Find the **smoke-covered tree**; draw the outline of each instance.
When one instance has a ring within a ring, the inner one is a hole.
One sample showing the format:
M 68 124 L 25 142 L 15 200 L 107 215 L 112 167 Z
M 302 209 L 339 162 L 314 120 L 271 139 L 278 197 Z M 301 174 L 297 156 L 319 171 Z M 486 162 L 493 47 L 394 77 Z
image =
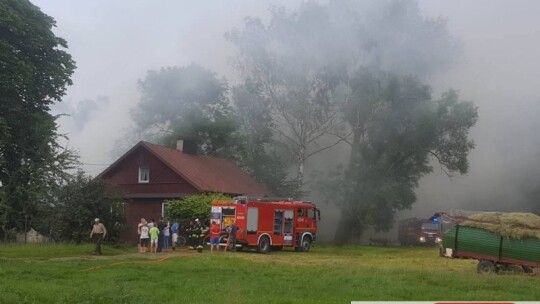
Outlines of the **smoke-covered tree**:
M 202 154 L 229 157 L 233 157 L 236 138 L 238 129 L 234 114 L 228 103 L 227 94 L 228 88 L 226 82 L 217 78 L 216 74 L 196 64 L 187 66 L 162 68 L 158 71 L 149 71 L 144 79 L 139 82 L 141 94 L 141 100 L 132 115 L 136 124 L 136 130 L 141 133 L 141 137 L 150 140 L 158 141 L 173 147 L 178 139 L 190 139 L 196 141 Z
M 239 124 L 242 143 L 239 153 L 240 158 L 238 163 L 248 172 L 260 182 L 264 183 L 273 194 L 273 195 L 285 197 L 300 197 L 302 194 L 302 181 L 296 176 L 289 179 L 287 171 L 288 165 L 283 156 L 279 155 L 279 147 L 276 147 L 276 142 L 273 138 L 273 120 L 264 103 L 257 101 L 260 97 L 256 94 L 252 94 L 249 89 L 244 85 L 238 85 L 232 89 L 232 99 L 235 105 Z
M 351 86 L 350 97 L 353 102 L 349 103 L 346 112 L 346 119 L 353 132 L 349 165 L 337 186 L 340 205 L 342 209 L 342 218 L 336 231 L 335 242 L 346 242 L 353 236 L 361 234 L 366 227 L 373 227 L 377 230 L 385 230 L 392 226 L 395 211 L 410 207 L 416 200 L 415 190 L 421 178 L 432 171 L 434 161 L 447 175 L 468 173 L 467 155 L 474 145 L 468 137 L 469 130 L 477 121 L 477 110 L 471 102 L 460 102 L 456 91 L 451 90 L 443 94 L 439 100 L 432 100 L 430 87 L 421 83 L 412 76 L 378 75 L 368 73 L 351 78 L 349 83 Z
M 354 1 L 338 0 L 323 4 L 312 1 L 304 3 L 294 12 L 288 12 L 282 8 L 271 9 L 271 21 L 266 26 L 259 18 L 246 18 L 244 29 L 231 31 L 226 37 L 239 48 L 235 66 L 241 75 L 246 89 L 259 97 L 257 101 L 263 104 L 273 121 L 272 127 L 274 138 L 292 159 L 295 164 L 298 178 L 303 179 L 305 162 L 311 157 L 342 142 L 351 133 L 344 129 L 340 120 L 345 100 L 336 95 L 336 90 L 349 74 L 366 67 L 424 76 L 447 67 L 455 58 L 459 43 L 449 35 L 443 19 L 432 20 L 422 17 L 415 2 L 407 1 Z M 325 136 L 329 134 L 338 135 L 333 138 Z
M 239 49 L 235 65 L 244 80 L 243 89 L 257 98 L 253 99 L 272 121 L 264 126 L 273 132 L 273 139 L 296 166 L 296 179 L 303 182 L 305 162 L 312 156 L 337 144 L 340 139 L 325 144 L 321 139 L 325 134 L 338 132 L 339 108 L 335 106 L 332 91 L 338 83 L 337 75 L 333 65 L 320 56 L 331 55 L 321 50 L 315 51 L 328 33 L 319 32 L 324 26 L 313 27 L 314 31 L 308 29 L 319 21 L 325 22 L 326 18 L 320 18 L 319 13 L 325 13 L 317 9 L 311 10 L 311 4 L 307 4 L 311 19 L 298 20 L 294 14 L 288 15 L 284 10 L 276 9 L 272 11 L 272 20 L 270 26 L 265 26 L 259 19 L 247 18 L 243 30 L 234 30 L 226 35 Z
M 280 8 L 272 10 L 268 25 L 255 18 L 247 18 L 243 29 L 230 32 L 227 37 L 238 47 L 237 66 L 248 92 L 260 98 L 254 98 L 270 115 L 272 126 L 272 138 L 280 140 L 294 154 L 300 172 L 306 158 L 342 141 L 350 145 L 350 158 L 342 161 L 345 169 L 339 174 L 334 174 L 334 183 L 322 188 L 332 189 L 332 201 L 337 202 L 342 209 L 343 214 L 336 237 L 336 241 L 346 241 L 354 234 L 358 235 L 368 226 L 386 230 L 391 224 L 396 210 L 409 207 L 416 199 L 414 192 L 420 178 L 432 170 L 431 160 L 438 162 L 448 173 L 468 171 L 467 154 L 473 145 L 467 138 L 469 129 L 476 121 L 476 110 L 472 104 L 459 102 L 455 92 L 449 91 L 438 102 L 432 99 L 429 87 L 420 82 L 429 76 L 446 69 L 454 63 L 460 52 L 460 42 L 449 34 L 444 18 L 431 19 L 422 16 L 415 1 L 361 1 L 335 0 L 327 3 L 309 1 L 301 4 L 297 10 L 290 12 Z
M 76 158 L 73 152 L 62 148 L 59 142 L 61 136 L 57 131 L 56 117 L 49 113 L 49 106 L 61 100 L 67 86 L 71 84 L 70 78 L 75 68 L 74 62 L 66 51 L 67 45 L 65 40 L 54 35 L 51 28 L 56 25 L 54 19 L 42 12 L 27 0 L 6 0 L 0 2 L 0 77 L 0 180 L 2 184 L 1 192 L 2 205 L 0 218 L 7 219 L 7 223 L 2 223 L 2 230 L 16 226 L 23 227 L 36 208 L 38 198 L 47 188 L 51 184 L 64 177 L 64 170 L 69 167 Z

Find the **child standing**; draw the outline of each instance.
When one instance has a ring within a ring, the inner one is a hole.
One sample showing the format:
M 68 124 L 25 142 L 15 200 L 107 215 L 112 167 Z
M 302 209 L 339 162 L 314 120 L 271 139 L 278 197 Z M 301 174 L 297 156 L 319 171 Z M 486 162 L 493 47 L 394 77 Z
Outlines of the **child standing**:
M 150 252 L 157 252 L 158 242 L 159 234 L 159 230 L 156 226 L 152 226 L 149 231 L 150 235 Z

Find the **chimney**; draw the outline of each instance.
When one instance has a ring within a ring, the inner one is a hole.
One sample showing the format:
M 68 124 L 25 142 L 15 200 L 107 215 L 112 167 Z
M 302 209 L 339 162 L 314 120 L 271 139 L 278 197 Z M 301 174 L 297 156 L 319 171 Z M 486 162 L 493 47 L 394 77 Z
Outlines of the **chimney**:
M 191 140 L 177 140 L 176 149 L 183 152 L 183 153 L 188 154 L 196 155 L 197 153 L 197 145 L 195 141 Z
M 184 141 L 182 140 L 177 140 L 176 145 L 176 149 L 180 151 L 184 151 L 183 150 Z

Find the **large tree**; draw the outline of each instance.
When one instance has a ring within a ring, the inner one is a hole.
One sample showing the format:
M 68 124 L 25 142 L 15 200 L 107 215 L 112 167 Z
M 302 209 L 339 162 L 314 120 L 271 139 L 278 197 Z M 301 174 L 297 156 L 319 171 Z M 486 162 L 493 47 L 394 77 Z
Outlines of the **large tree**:
M 75 157 L 71 151 L 64 150 L 59 143 L 60 136 L 57 131 L 56 117 L 49 113 L 50 105 L 61 100 L 71 82 L 70 78 L 75 68 L 75 64 L 71 57 L 65 50 L 67 46 L 66 41 L 54 35 L 52 29 L 56 22 L 27 0 L 1 0 L 0 6 L 0 79 L 0 174 L 2 201 L 2 216 L 7 222 L 3 227 L 23 226 L 35 208 L 39 194 L 46 190 L 48 185 L 63 177 L 65 169 L 74 161 Z
M 295 165 L 298 178 L 302 180 L 306 161 L 317 154 L 338 144 L 352 133 L 340 124 L 340 114 L 348 100 L 336 93 L 340 85 L 346 82 L 349 74 L 366 67 L 424 76 L 445 68 L 452 63 L 459 48 L 459 43 L 449 35 L 444 20 L 423 18 L 415 2 L 407 1 L 358 1 L 336 0 L 326 4 L 310 1 L 304 3 L 295 11 L 289 12 L 282 8 L 272 8 L 270 23 L 264 24 L 259 18 L 246 18 L 244 29 L 235 29 L 226 35 L 239 49 L 235 64 L 243 80 L 245 88 L 259 97 L 257 101 L 263 104 L 273 121 L 272 128 L 275 134 L 274 138 L 291 158 Z M 329 138 L 327 134 L 334 134 L 336 138 Z
M 335 241 L 345 242 L 355 235 L 359 235 L 368 227 L 373 227 L 377 230 L 385 230 L 391 227 L 396 211 L 408 208 L 416 201 L 415 190 L 421 178 L 433 171 L 433 164 L 437 163 L 448 176 L 455 173 L 466 174 L 469 168 L 467 157 L 474 144 L 468 137 L 469 130 L 477 121 L 477 110 L 471 102 L 459 101 L 457 92 L 453 90 L 446 91 L 439 100 L 432 99 L 430 87 L 411 76 L 401 76 L 376 73 L 364 73 L 350 78 L 350 102 L 345 113 L 346 120 L 353 131 L 349 163 L 335 190 L 339 190 L 339 204 L 342 210 L 342 217 L 336 232 Z
M 244 30 L 234 30 L 227 34 L 228 39 L 240 49 L 235 64 L 243 80 L 242 89 L 252 96 L 257 96 L 251 101 L 258 103 L 273 123 L 260 122 L 273 132 L 274 143 L 279 144 L 296 168 L 297 179 L 302 181 L 304 177 L 304 167 L 307 160 L 314 155 L 337 144 L 339 139 L 327 143 L 321 140 L 326 133 L 338 132 L 339 109 L 332 95 L 332 91 L 338 83 L 336 66 L 329 63 L 331 51 L 318 46 L 328 33 L 324 32 L 314 33 L 325 26 L 314 27 L 314 32 L 308 29 L 318 21 L 326 22 L 326 18 L 319 18 L 319 12 L 309 11 L 311 20 L 298 20 L 295 14 L 288 15 L 284 10 L 276 9 L 272 11 L 271 25 L 266 26 L 257 18 L 247 18 Z M 243 106 L 237 97 L 236 101 L 239 108 Z M 307 10 L 311 10 L 311 4 L 307 4 Z
M 259 98 L 252 98 L 270 114 L 273 138 L 287 148 L 295 159 L 298 175 L 302 176 L 306 159 L 341 142 L 349 143 L 349 157 L 340 161 L 345 169 L 339 174 L 334 174 L 334 184 L 324 189 L 332 189 L 332 201 L 338 203 L 343 214 L 335 240 L 347 241 L 353 233 L 361 233 L 365 227 L 373 226 L 377 229 L 387 229 L 392 223 L 395 211 L 409 207 L 416 199 L 414 192 L 420 178 L 432 170 L 431 161 L 439 162 L 446 173 L 466 173 L 468 166 L 466 156 L 473 145 L 467 138 L 469 129 L 476 122 L 476 110 L 472 104 L 458 101 L 457 93 L 450 91 L 439 100 L 433 100 L 429 86 L 422 83 L 431 75 L 446 69 L 454 63 L 460 51 L 460 42 L 449 34 L 444 18 L 433 19 L 422 16 L 417 4 L 412 1 L 361 1 L 335 0 L 327 3 L 305 2 L 292 12 L 281 8 L 273 9 L 268 25 L 256 18 L 247 18 L 243 29 L 230 32 L 227 37 L 239 48 L 236 64 L 245 88 Z

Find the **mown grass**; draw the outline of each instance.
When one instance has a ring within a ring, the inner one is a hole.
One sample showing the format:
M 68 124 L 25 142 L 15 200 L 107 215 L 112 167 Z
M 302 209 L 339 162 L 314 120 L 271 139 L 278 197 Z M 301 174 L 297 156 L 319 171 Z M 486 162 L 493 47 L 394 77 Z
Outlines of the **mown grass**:
M 166 254 L 149 254 L 125 253 L 124 249 L 105 248 L 105 256 L 95 257 L 88 254 L 92 248 L 87 246 L 69 246 L 51 247 L 51 255 L 44 246 L 39 248 L 43 256 L 32 253 L 33 247 L 16 246 L 0 247 L 0 303 L 206 303 L 210 302 L 233 303 L 349 303 L 354 300 L 540 300 L 540 277 L 520 274 L 479 276 L 475 272 L 476 261 L 451 260 L 438 257 L 437 250 L 433 248 L 383 248 L 360 246 L 342 246 L 318 245 L 309 253 L 299 253 L 287 251 L 264 255 L 253 253 L 225 253 L 210 255 L 207 251 L 201 254 L 185 251 Z
M 85 256 L 94 251 L 94 244 L 69 245 L 61 244 L 29 244 L 25 245 L 15 244 L 9 244 L 7 245 L 0 245 L 0 257 L 27 258 L 47 258 L 62 257 Z M 106 246 L 106 251 L 103 253 L 108 256 L 122 254 L 128 252 L 133 251 L 133 247 L 121 246 Z

